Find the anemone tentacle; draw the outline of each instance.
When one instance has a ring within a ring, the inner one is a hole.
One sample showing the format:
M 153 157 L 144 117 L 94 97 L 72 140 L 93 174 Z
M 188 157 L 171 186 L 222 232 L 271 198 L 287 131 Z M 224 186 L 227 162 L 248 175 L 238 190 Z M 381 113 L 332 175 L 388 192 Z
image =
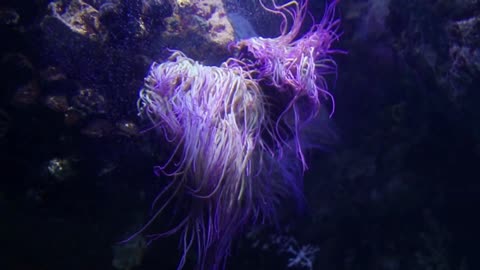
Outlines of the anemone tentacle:
M 335 0 L 327 5 L 323 19 L 300 37 L 301 26 L 307 14 L 308 1 L 290 1 L 281 5 L 272 0 L 271 7 L 260 1 L 263 8 L 281 16 L 280 36 L 276 38 L 257 37 L 239 41 L 233 46 L 240 52 L 237 57 L 229 59 L 220 66 L 205 66 L 189 58 L 179 51 L 174 51 L 166 62 L 152 64 L 144 86 L 139 93 L 138 108 L 140 115 L 147 118 L 173 148 L 170 156 L 165 163 L 155 167 L 155 172 L 167 175 L 173 178 L 167 186 L 153 201 L 154 215 L 132 238 L 143 232 L 171 204 L 178 203 L 182 209 L 189 209 L 176 225 L 167 232 L 147 235 L 151 240 L 181 232 L 180 246 L 183 252 L 178 269 L 185 265 L 187 253 L 195 246 L 198 254 L 197 269 L 219 270 L 224 268 L 232 239 L 247 225 L 257 222 L 270 222 L 276 218 L 283 198 L 294 197 L 300 204 L 303 199 L 302 186 L 302 174 L 307 168 L 301 134 L 306 125 L 319 115 L 326 99 L 331 99 L 332 114 L 335 107 L 325 76 L 336 73 L 336 65 L 331 55 L 337 51 L 330 46 L 339 38 L 338 29 L 339 21 L 335 16 Z

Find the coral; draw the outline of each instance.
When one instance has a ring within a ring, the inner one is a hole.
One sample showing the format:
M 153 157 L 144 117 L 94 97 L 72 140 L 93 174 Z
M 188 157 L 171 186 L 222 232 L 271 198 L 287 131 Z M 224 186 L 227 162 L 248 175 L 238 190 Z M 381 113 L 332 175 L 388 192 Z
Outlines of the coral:
M 287 255 L 288 257 L 287 267 L 290 268 L 294 267 L 297 268 L 309 269 L 313 269 L 313 265 L 315 260 L 316 255 L 319 251 L 319 248 L 317 246 L 309 244 L 302 244 L 297 241 L 293 236 L 287 235 L 271 235 L 271 245 L 278 249 L 278 253 L 281 254 Z

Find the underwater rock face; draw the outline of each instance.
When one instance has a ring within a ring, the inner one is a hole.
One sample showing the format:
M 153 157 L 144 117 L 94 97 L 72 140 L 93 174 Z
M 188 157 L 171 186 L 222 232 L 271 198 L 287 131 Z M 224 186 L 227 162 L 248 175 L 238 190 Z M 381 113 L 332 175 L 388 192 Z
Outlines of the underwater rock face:
M 439 88 L 446 97 L 446 101 L 458 107 L 470 106 L 469 102 L 476 93 L 480 71 L 480 52 L 478 48 L 480 43 L 479 29 L 480 25 L 480 13 L 478 7 L 478 1 L 438 1 L 433 5 L 414 0 L 404 1 L 392 0 L 390 11 L 389 22 L 397 49 L 413 69 L 418 70 L 418 74 L 429 74 L 435 87 Z
M 227 45 L 234 40 L 234 30 L 226 15 L 226 11 L 221 0 L 208 0 L 190 1 L 170 0 L 173 10 L 173 15 L 164 20 L 166 28 L 162 35 L 169 44 L 175 45 L 175 49 L 181 50 L 191 57 L 201 60 L 220 57 L 219 55 L 227 55 Z
M 465 95 L 469 88 L 476 84 L 480 75 L 480 20 L 480 15 L 478 15 L 449 22 L 446 27 L 448 34 L 447 34 L 449 41 L 449 53 L 451 64 L 448 73 L 452 90 L 452 97 L 454 98 L 458 95 Z
M 95 8 L 81 0 L 74 0 L 69 2 L 60 0 L 60 1 L 50 3 L 48 7 L 51 14 L 44 19 L 43 26 L 51 27 L 57 30 L 67 27 L 67 34 L 70 31 L 94 41 L 105 38 L 106 33 L 105 29 L 100 22 L 99 17 L 99 12 Z M 68 39 L 68 36 L 64 37 Z

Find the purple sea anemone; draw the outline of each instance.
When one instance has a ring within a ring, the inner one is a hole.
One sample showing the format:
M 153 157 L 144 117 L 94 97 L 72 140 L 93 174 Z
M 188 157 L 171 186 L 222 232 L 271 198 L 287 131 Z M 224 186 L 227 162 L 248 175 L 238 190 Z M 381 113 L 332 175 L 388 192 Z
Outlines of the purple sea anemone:
M 282 200 L 289 197 L 302 201 L 302 173 L 307 165 L 302 153 L 301 136 L 302 127 L 320 112 L 321 97 L 330 97 L 324 75 L 335 72 L 335 64 L 330 55 L 333 51 L 329 45 L 338 38 L 335 31 L 339 21 L 334 18 L 334 3 L 328 6 L 323 20 L 302 37 L 296 39 L 306 14 L 307 1 L 300 3 L 291 1 L 283 5 L 276 5 L 273 0 L 273 8 L 268 8 L 262 4 L 265 9 L 283 16 L 282 35 L 274 39 L 253 38 L 237 42 L 236 47 L 243 53 L 237 58 L 231 58 L 218 67 L 201 65 L 178 51 L 174 51 L 167 62 L 152 65 L 139 98 L 138 105 L 140 115 L 147 117 L 154 126 L 174 148 L 167 162 L 155 168 L 157 174 L 161 173 L 171 177 L 171 181 L 153 202 L 155 213 L 143 227 L 126 241 L 145 231 L 168 206 L 175 203 L 187 212 L 172 229 L 163 233 L 148 235 L 152 240 L 180 232 L 183 255 L 177 269 L 183 268 L 189 249 L 195 246 L 198 254 L 197 269 L 223 269 L 232 240 L 247 225 L 259 222 L 266 223 L 275 219 Z M 287 32 L 289 15 L 292 21 L 291 27 Z
M 161 201 L 160 208 L 152 220 L 179 194 L 190 197 L 185 201 L 191 210 L 184 220 L 168 234 L 178 231 L 182 232 L 184 256 L 178 268 L 182 268 L 185 261 L 185 256 L 195 241 L 199 255 L 198 266 L 210 269 L 221 268 L 233 235 L 254 216 L 260 214 L 261 210 L 255 208 L 261 203 L 255 200 L 260 198 L 257 193 L 261 188 L 254 190 L 253 179 L 259 176 L 264 152 L 261 139 L 261 132 L 267 129 L 263 100 L 260 88 L 247 71 L 240 68 L 223 65 L 219 67 L 204 66 L 188 58 L 180 52 L 175 51 L 167 62 L 160 64 L 153 63 L 144 88 L 140 91 L 139 108 L 140 113 L 147 116 L 162 132 L 167 140 L 177 146 L 166 164 L 156 167 L 157 171 L 173 177 L 174 181 L 156 198 L 154 205 Z M 151 235 L 157 239 L 165 234 Z M 276 198 L 273 194 L 268 198 Z
M 338 31 L 340 20 L 335 17 L 336 0 L 327 5 L 323 19 L 317 24 L 313 24 L 309 32 L 299 37 L 302 24 L 307 14 L 307 1 L 302 2 L 290 1 L 282 5 L 278 5 L 273 1 L 273 7 L 269 8 L 260 2 L 265 9 L 282 16 L 281 35 L 275 38 L 268 38 L 256 37 L 240 41 L 234 46 L 239 52 L 240 61 L 234 63 L 243 65 L 244 69 L 257 71 L 257 80 L 264 85 L 270 85 L 283 96 L 287 96 L 287 101 L 281 114 L 276 120 L 276 130 L 277 136 L 282 142 L 284 136 L 279 129 L 283 120 L 290 122 L 292 128 L 291 132 L 295 138 L 297 152 L 305 170 L 306 166 L 299 135 L 302 126 L 308 123 L 318 115 L 323 99 L 330 99 L 331 109 L 330 117 L 334 114 L 335 106 L 333 96 L 329 93 L 327 83 L 324 76 L 331 74 L 336 74 L 336 64 L 330 55 L 340 51 L 331 48 L 332 43 L 338 40 L 339 36 Z

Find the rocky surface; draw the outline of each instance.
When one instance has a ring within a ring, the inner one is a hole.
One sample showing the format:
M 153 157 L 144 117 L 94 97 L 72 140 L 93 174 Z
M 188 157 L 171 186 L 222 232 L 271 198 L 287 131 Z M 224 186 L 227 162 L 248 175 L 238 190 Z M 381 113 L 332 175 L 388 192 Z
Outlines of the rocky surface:
M 227 56 L 227 48 L 228 44 L 234 41 L 234 30 L 227 16 L 222 0 L 200 0 L 196 1 L 190 0 L 170 0 L 173 10 L 173 14 L 165 19 L 165 30 L 162 34 L 167 44 L 173 48 L 181 50 L 193 59 L 204 60 L 208 59 L 213 63 L 212 58 L 218 61 Z

